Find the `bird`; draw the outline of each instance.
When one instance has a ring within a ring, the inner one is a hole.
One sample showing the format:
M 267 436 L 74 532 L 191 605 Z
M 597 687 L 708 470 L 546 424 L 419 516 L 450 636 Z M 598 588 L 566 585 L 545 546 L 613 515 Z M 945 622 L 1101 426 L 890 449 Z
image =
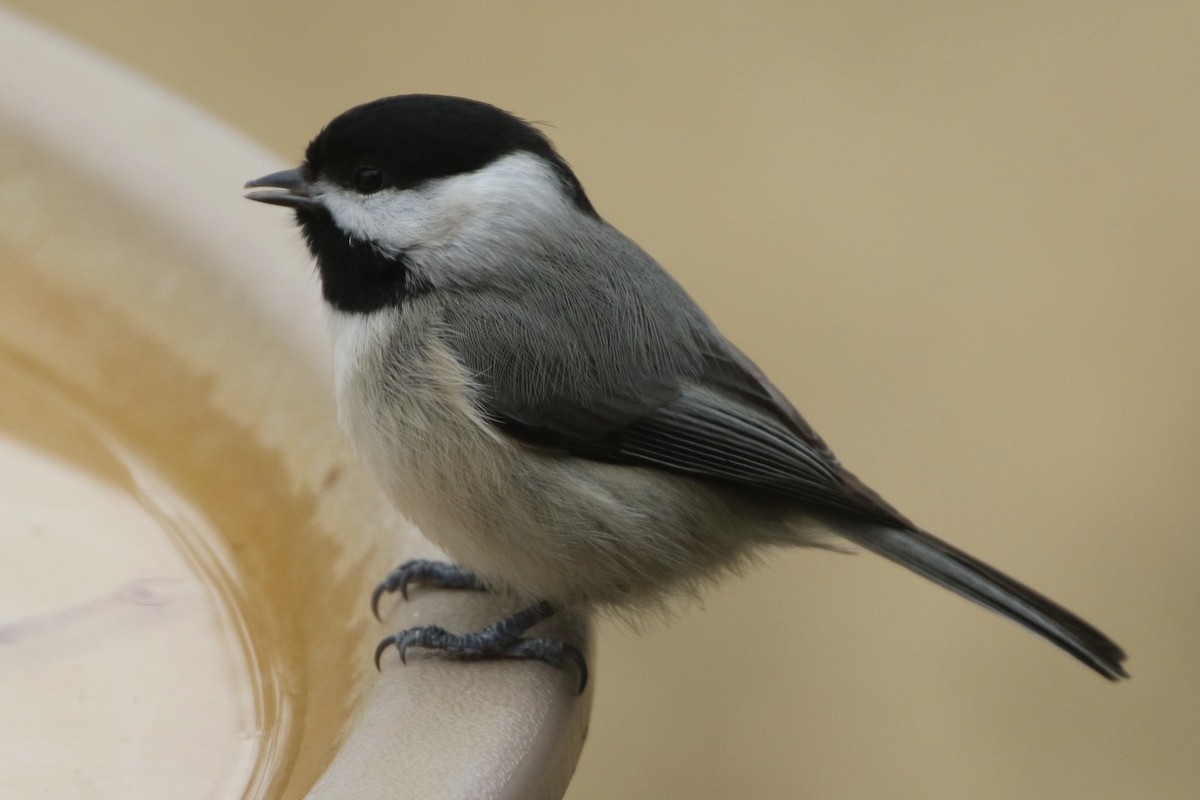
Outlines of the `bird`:
M 539 127 L 481 100 L 430 94 L 403 94 L 360 104 L 335 117 L 309 142 L 300 166 L 248 181 L 246 198 L 291 209 L 314 262 L 328 311 L 338 422 L 389 500 L 453 561 L 409 560 L 383 578 L 370 600 L 377 617 L 380 598 L 414 584 L 495 591 L 520 601 L 521 610 L 478 631 L 458 634 L 430 624 L 384 637 L 374 655 L 423 647 L 453 657 L 530 659 L 579 670 L 581 693 L 588 682 L 586 659 L 569 641 L 525 635 L 536 624 L 566 610 L 625 610 L 653 605 L 737 569 L 767 548 L 855 544 L 1029 628 L 1112 682 L 1126 677 L 1123 649 L 1096 628 L 1041 594 L 919 527 L 849 471 L 762 371 L 725 336 L 675 279 L 646 252 L 600 216 L 575 173 Z

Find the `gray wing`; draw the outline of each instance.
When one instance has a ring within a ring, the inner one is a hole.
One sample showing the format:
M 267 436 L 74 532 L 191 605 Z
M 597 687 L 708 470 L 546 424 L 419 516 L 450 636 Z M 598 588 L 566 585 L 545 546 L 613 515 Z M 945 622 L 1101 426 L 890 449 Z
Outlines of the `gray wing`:
M 478 381 L 482 414 L 501 430 L 528 445 L 600 461 L 650 467 L 724 483 L 730 483 L 907 528 L 911 524 L 839 464 L 831 451 L 749 359 L 729 343 L 676 283 L 640 250 L 622 253 L 618 250 L 610 263 L 574 273 L 563 271 L 561 258 L 532 272 L 517 292 L 490 285 L 461 296 L 446 309 L 450 343 Z
M 819 437 L 799 435 L 795 423 L 812 433 L 790 406 L 751 407 L 709 387 L 686 386 L 674 400 L 654 408 L 619 432 L 612 460 L 653 466 L 699 477 L 731 482 L 771 493 L 785 495 L 811 505 L 846 512 L 884 523 L 909 527 L 910 523 L 838 462 Z M 753 391 L 758 385 L 747 383 L 737 388 Z

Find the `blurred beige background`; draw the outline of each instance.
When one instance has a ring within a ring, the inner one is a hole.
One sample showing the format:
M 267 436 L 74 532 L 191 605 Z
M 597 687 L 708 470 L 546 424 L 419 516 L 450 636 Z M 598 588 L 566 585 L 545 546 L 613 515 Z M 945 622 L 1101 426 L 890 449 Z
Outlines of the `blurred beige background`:
M 671 623 L 639 636 L 616 625 L 601 626 L 593 728 L 569 798 L 1191 798 L 1200 796 L 1200 354 L 1200 101 L 1200 3 L 868 3 L 860 2 L 512 3 L 109 0 L 26 0 L 13 6 L 149 76 L 293 159 L 325 120 L 353 104 L 387 94 L 424 90 L 473 96 L 544 122 L 603 214 L 642 244 L 683 281 L 735 341 L 756 359 L 856 471 L 917 521 L 1076 609 L 1127 647 L 1133 681 L 1112 687 L 1032 635 L 874 558 L 792 551 L 771 557 L 764 568 L 715 588 Z

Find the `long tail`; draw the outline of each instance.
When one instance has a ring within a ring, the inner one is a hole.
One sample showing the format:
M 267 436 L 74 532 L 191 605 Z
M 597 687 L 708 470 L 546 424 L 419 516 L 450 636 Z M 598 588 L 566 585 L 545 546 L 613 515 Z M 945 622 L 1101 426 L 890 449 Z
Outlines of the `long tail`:
M 1109 680 L 1115 681 L 1129 677 L 1121 664 L 1126 656 L 1122 649 L 1108 637 L 1080 618 L 1047 598 L 986 564 L 921 530 L 862 526 L 855 529 L 838 531 L 846 538 L 994 611 L 1010 618 L 1055 644 Z

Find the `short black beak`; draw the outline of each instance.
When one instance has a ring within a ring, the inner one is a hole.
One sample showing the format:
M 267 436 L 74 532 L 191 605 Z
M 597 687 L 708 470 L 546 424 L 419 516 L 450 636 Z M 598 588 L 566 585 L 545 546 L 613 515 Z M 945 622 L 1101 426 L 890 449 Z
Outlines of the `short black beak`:
M 313 209 L 318 207 L 319 203 L 312 194 L 308 183 L 302 175 L 301 169 L 297 168 L 274 173 L 246 182 L 244 189 L 267 189 L 267 191 L 253 191 L 246 193 L 245 198 L 261 202 L 300 209 Z

